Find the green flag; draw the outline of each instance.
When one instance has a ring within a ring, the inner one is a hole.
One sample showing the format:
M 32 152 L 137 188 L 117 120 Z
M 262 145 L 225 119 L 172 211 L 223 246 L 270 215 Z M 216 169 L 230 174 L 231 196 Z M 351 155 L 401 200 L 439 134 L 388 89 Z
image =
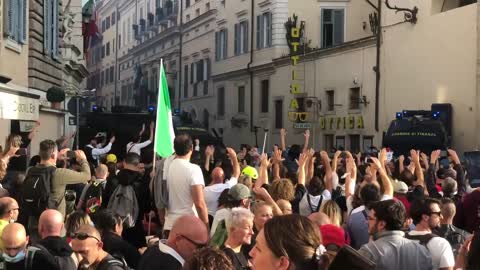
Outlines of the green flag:
M 154 152 L 163 157 L 167 157 L 173 154 L 173 141 L 175 137 L 172 118 L 171 106 L 169 94 L 168 85 L 162 61 L 160 65 L 159 88 L 158 95 L 157 108 L 156 123 L 154 143 Z

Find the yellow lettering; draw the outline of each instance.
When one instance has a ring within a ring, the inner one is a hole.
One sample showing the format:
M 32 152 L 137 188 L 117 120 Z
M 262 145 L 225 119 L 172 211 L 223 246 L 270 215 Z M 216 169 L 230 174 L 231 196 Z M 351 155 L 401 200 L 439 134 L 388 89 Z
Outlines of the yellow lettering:
M 320 117 L 320 127 L 321 129 L 325 129 L 326 128 L 326 124 L 325 117 Z
M 292 28 L 291 31 L 291 36 L 294 38 L 299 38 L 300 36 L 300 29 L 296 27 L 294 28 Z
M 357 128 L 362 129 L 364 129 L 364 120 L 362 116 L 360 115 L 357 120 L 358 124 L 357 122 Z
M 290 108 L 296 110 L 300 107 L 299 106 L 298 102 L 296 98 L 292 99 L 292 100 L 290 104 Z
M 293 64 L 294 66 L 298 64 L 299 58 L 299 56 L 292 56 L 291 58 L 293 62 Z
M 290 43 L 293 45 L 293 51 L 296 52 L 298 51 L 298 46 L 301 44 L 298 42 L 294 42 Z
M 333 117 L 329 118 L 328 117 L 328 121 L 329 129 L 333 129 L 333 125 L 334 119 Z
M 346 117 L 343 117 L 342 121 L 343 119 L 342 123 L 343 121 L 343 129 L 346 129 L 346 124 L 347 120 L 346 122 Z
M 348 116 L 348 127 L 351 129 L 353 129 L 355 125 L 354 126 L 355 120 L 354 116 Z
M 340 127 L 342 117 L 341 119 L 341 117 L 337 117 L 336 120 L 336 128 L 339 129 Z
M 301 89 L 299 84 L 297 83 L 292 83 L 291 88 L 290 90 L 291 94 L 297 94 L 301 93 Z

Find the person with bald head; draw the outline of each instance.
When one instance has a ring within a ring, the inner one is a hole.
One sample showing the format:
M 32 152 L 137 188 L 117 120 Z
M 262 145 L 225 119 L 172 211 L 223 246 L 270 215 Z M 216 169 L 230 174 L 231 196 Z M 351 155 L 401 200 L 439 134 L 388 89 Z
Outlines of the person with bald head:
M 62 214 L 58 210 L 50 209 L 46 209 L 40 216 L 38 223 L 38 233 L 41 239 L 38 243 L 34 243 L 33 248 L 36 251 L 32 260 L 32 269 L 44 269 L 73 270 L 77 269 L 77 263 L 71 247 L 67 244 L 66 240 L 61 237 L 61 234 L 64 227 L 64 219 Z
M 236 152 L 232 148 L 227 148 L 227 152 L 229 157 L 232 164 L 233 170 L 232 176 L 229 180 L 225 181 L 225 177 L 223 169 L 219 167 L 214 168 L 211 174 L 211 184 L 204 189 L 205 195 L 205 201 L 207 205 L 210 224 L 212 224 L 213 218 L 218 208 L 218 200 L 221 194 L 224 190 L 232 187 L 238 183 L 238 178 L 240 175 L 240 165 L 239 165 Z M 206 150 L 206 155 L 208 156 L 209 147 Z
M 109 174 L 108 167 L 104 164 L 100 164 L 95 170 L 95 181 L 88 184 L 84 187 L 79 201 L 77 205 L 77 210 L 82 210 L 90 215 L 94 215 L 96 213 L 101 209 L 105 208 L 106 204 L 108 204 L 108 201 L 105 201 L 103 197 L 104 191 L 106 187 L 107 180 L 106 180 Z M 97 195 L 100 194 L 100 196 Z
M 97 270 L 124 270 L 126 267 L 123 262 L 115 258 L 103 250 L 103 243 L 99 232 L 92 225 L 82 225 L 75 233 L 71 243 L 74 251 L 79 261 L 79 269 Z
M 12 223 L 5 226 L 2 233 L 1 239 L 4 244 L 2 248 L 2 256 L 5 264 L 3 269 L 25 269 L 25 264 L 26 252 L 28 243 L 28 239 L 25 228 L 21 224 L 17 223 Z
M 158 269 L 167 270 L 181 270 L 186 260 L 190 259 L 196 250 L 208 245 L 208 230 L 206 224 L 198 218 L 194 216 L 182 216 L 175 222 L 167 240 L 161 240 L 158 245 L 148 248 L 140 260 L 137 270 L 154 270 Z
M 19 212 L 19 206 L 16 200 L 10 197 L 2 197 L 4 198 L 0 198 L 0 237 L 2 236 L 4 228 L 10 223 L 16 222 L 18 218 Z M 0 240 L 0 249 L 3 248 L 3 241 Z

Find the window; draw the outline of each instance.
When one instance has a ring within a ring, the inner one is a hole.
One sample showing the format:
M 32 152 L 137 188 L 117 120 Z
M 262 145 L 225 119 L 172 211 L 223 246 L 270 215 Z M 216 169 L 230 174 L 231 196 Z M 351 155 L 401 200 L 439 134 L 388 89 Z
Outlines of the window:
M 112 44 L 112 51 L 115 52 L 115 39 L 113 39 Z
M 361 152 L 360 151 L 360 135 L 349 135 L 350 147 L 350 152 L 355 153 Z
M 188 8 L 190 5 L 190 0 L 186 0 L 185 3 L 186 8 Z
M 209 11 L 210 9 L 210 3 L 206 3 L 206 7 L 205 5 L 206 9 L 206 11 Z
M 238 86 L 238 113 L 245 113 L 245 88 L 244 86 L 240 86 L 239 88 Z
M 130 18 L 129 17 L 127 21 L 127 25 L 126 29 L 127 29 L 128 42 L 126 38 L 125 41 L 126 43 L 131 41 L 132 38 L 131 33 L 131 23 Z
M 112 26 L 115 25 L 116 21 L 116 14 L 114 11 L 111 16 L 111 22 Z
M 109 56 L 110 54 L 110 43 L 109 41 L 106 45 L 106 56 Z
M 102 33 L 105 32 L 106 28 L 106 21 L 104 20 L 102 20 Z
M 188 65 L 185 65 L 184 68 L 184 98 L 188 98 Z
M 442 12 L 444 12 L 457 8 L 472 4 L 477 2 L 477 0 L 433 0 L 432 3 L 432 14 L 436 14 Z
M 4 33 L 8 38 L 17 42 L 21 44 L 25 44 L 27 39 L 27 30 L 26 26 L 27 14 L 27 0 L 4 0 L 5 20 L 4 29 Z
M 338 149 L 337 150 L 343 151 L 345 148 L 345 137 L 343 136 L 337 136 L 336 139 L 336 146 L 334 146 Z
M 256 36 L 257 42 L 257 49 L 267 48 L 272 46 L 272 13 L 268 12 L 261 15 L 257 16 L 257 27 L 256 25 L 257 32 Z
M 59 12 L 58 8 L 59 4 L 58 0 L 45 0 L 44 3 L 44 53 L 53 57 L 57 57 L 59 53 L 58 39 L 59 33 L 59 28 L 58 24 L 59 18 L 58 16 Z
M 235 55 L 240 55 L 248 52 L 248 21 L 244 21 L 237 24 L 235 24 L 235 51 Z
M 197 18 L 199 15 L 200 17 L 200 9 L 196 9 L 195 13 Z
M 118 49 L 121 49 L 121 43 L 122 45 L 121 41 L 121 37 L 123 36 L 119 35 L 118 38 Z
M 262 80 L 261 83 L 261 108 L 260 112 L 263 113 L 268 113 L 269 109 L 269 80 Z
M 223 87 L 219 88 L 218 89 L 217 106 L 217 113 L 219 117 L 223 117 L 225 114 L 225 88 Z
M 349 92 L 350 97 L 349 98 L 350 100 L 349 109 L 353 110 L 358 109 L 360 109 L 360 88 L 358 87 L 354 87 L 356 88 L 350 88 L 350 94 Z
M 227 29 L 224 29 L 220 31 L 215 33 L 215 39 L 216 49 L 215 53 L 217 61 L 222 60 L 227 58 L 227 49 L 228 33 Z
M 110 83 L 113 83 L 115 80 L 115 76 L 114 78 L 115 74 L 113 65 L 111 68 L 110 66 Z
M 203 81 L 205 79 L 204 76 L 204 61 L 203 59 L 201 60 L 196 62 L 196 71 L 195 82 L 197 83 Z
M 365 152 L 369 151 L 372 146 L 373 148 L 373 137 L 371 136 L 364 136 L 363 139 L 363 151 Z
M 345 9 L 325 9 L 327 8 L 321 10 L 321 27 L 322 47 L 324 48 L 338 45 L 344 42 L 344 15 Z
M 101 88 L 104 84 L 104 71 L 101 71 L 100 78 L 100 86 Z
M 330 152 L 334 147 L 334 135 L 325 135 L 324 138 L 324 147 L 325 151 Z
M 190 16 L 188 13 L 186 16 L 186 20 L 187 22 L 190 21 Z
M 140 10 L 140 19 L 143 19 L 144 18 L 143 11 L 143 7 L 141 7 Z
M 283 128 L 283 100 L 275 100 L 274 105 L 275 103 L 275 117 L 274 121 L 275 125 L 275 129 L 279 129 Z
M 103 45 L 102 48 L 101 58 L 103 59 L 105 56 L 105 45 Z
M 334 90 L 328 90 L 327 92 L 326 90 L 327 100 L 327 111 L 334 111 L 335 105 L 335 99 Z
M 106 29 L 107 31 L 110 27 L 110 17 L 107 17 L 106 20 Z

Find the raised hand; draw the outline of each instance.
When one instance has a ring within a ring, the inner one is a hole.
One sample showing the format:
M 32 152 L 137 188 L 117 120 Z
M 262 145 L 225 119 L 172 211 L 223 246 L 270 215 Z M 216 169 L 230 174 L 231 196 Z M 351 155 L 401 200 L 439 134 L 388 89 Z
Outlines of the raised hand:
M 412 149 L 411 151 L 410 149 L 410 155 L 412 159 L 412 161 L 416 163 L 416 162 L 420 162 L 420 159 L 419 154 L 416 150 Z
M 306 163 L 307 159 L 307 155 L 305 153 L 301 153 L 303 154 L 300 154 L 298 161 L 297 159 L 296 161 L 299 167 L 304 167 Z
M 231 160 L 236 159 L 237 157 L 237 155 L 234 149 L 229 147 L 226 148 L 227 154 Z M 213 145 L 212 147 L 211 145 L 212 151 L 211 149 L 212 156 L 214 152 L 214 150 Z
M 307 140 L 308 138 L 309 140 L 310 134 L 310 130 L 307 129 L 306 131 L 305 129 L 304 136 Z
M 281 137 L 285 137 L 287 133 L 285 129 L 283 127 L 280 131 L 280 133 Z
M 431 158 L 430 163 L 434 164 L 437 161 L 441 154 L 441 150 L 434 150 L 436 151 L 432 151 L 431 156 Z
M 460 160 L 458 156 L 456 151 L 452 149 L 447 149 L 448 153 L 452 160 L 455 164 L 460 164 Z

